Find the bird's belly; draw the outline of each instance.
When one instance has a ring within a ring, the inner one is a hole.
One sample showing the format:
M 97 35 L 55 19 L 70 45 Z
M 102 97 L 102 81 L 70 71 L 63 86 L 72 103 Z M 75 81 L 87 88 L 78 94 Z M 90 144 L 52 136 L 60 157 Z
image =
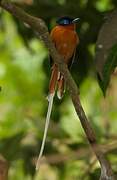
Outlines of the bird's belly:
M 65 33 L 60 36 L 59 37 L 56 43 L 56 47 L 58 51 L 63 57 L 66 63 L 67 63 L 69 59 L 73 56 L 76 46 L 77 42 L 76 43 L 76 38 L 75 34 L 70 32 L 69 35 L 67 32 L 67 34 Z
M 60 43 L 58 49 L 57 47 L 58 52 L 62 55 L 65 61 L 66 61 L 72 57 L 74 51 L 74 47 L 67 43 L 62 44 L 60 46 Z

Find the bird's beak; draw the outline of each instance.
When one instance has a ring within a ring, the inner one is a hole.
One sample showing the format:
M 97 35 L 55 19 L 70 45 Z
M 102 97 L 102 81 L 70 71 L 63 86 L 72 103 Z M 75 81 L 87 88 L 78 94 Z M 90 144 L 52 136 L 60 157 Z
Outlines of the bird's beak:
M 81 18 L 76 18 L 71 22 L 73 23 L 77 23 L 80 19 Z

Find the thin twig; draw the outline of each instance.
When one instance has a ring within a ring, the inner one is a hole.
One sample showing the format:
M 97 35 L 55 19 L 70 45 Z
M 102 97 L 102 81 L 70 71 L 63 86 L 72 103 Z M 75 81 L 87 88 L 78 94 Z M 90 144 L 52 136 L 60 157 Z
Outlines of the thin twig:
M 66 64 L 64 63 L 63 59 L 57 52 L 49 36 L 48 30 L 46 25 L 45 25 L 44 21 L 38 18 L 31 16 L 25 12 L 21 9 L 16 6 L 12 3 L 7 0 L 0 0 L 0 6 L 15 16 L 20 20 L 29 25 L 34 31 L 38 33 L 40 39 L 42 40 L 49 51 L 55 63 L 57 64 L 60 71 L 64 76 L 66 83 L 76 111 L 81 123 L 86 135 L 89 142 L 92 148 L 92 149 L 101 165 L 101 180 L 114 180 L 113 173 L 109 162 L 101 151 L 97 144 L 96 137 L 96 136 L 91 126 L 91 125 L 86 116 L 80 101 L 78 90 L 77 86 L 72 77 L 68 69 Z

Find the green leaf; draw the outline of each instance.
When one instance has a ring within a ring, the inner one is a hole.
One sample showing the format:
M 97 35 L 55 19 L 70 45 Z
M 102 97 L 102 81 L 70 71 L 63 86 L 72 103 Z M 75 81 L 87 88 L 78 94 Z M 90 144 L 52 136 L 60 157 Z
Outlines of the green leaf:
M 98 75 L 99 84 L 103 92 L 104 96 L 106 95 L 106 91 L 108 87 L 110 80 L 111 74 L 112 74 L 114 70 L 117 65 L 117 44 L 116 44 L 110 49 L 109 56 L 107 58 L 103 67 L 102 76 L 103 74 L 103 79 L 101 79 Z

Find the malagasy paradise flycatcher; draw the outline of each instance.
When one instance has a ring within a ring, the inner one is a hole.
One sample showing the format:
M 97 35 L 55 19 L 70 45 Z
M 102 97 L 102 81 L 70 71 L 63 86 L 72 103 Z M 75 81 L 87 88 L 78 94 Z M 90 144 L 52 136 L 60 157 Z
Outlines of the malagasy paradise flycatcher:
M 60 18 L 56 21 L 57 25 L 51 30 L 50 36 L 59 54 L 60 54 L 64 61 L 68 66 L 69 69 L 74 60 L 76 51 L 76 48 L 79 43 L 79 39 L 77 34 L 76 31 L 76 24 L 79 20 L 79 18 L 73 18 L 65 16 Z M 47 114 L 46 119 L 44 134 L 40 151 L 36 166 L 36 170 L 40 169 L 39 168 L 40 163 L 40 159 L 42 156 L 44 148 L 46 138 L 49 124 L 51 112 L 52 110 L 53 100 L 55 93 L 56 89 L 57 91 L 57 95 L 60 100 L 63 96 L 65 90 L 65 86 L 64 77 L 61 72 L 59 72 L 58 66 L 53 61 L 51 57 L 50 56 L 50 61 L 52 66 L 51 79 L 50 77 L 49 89 L 48 102 L 49 102 Z

